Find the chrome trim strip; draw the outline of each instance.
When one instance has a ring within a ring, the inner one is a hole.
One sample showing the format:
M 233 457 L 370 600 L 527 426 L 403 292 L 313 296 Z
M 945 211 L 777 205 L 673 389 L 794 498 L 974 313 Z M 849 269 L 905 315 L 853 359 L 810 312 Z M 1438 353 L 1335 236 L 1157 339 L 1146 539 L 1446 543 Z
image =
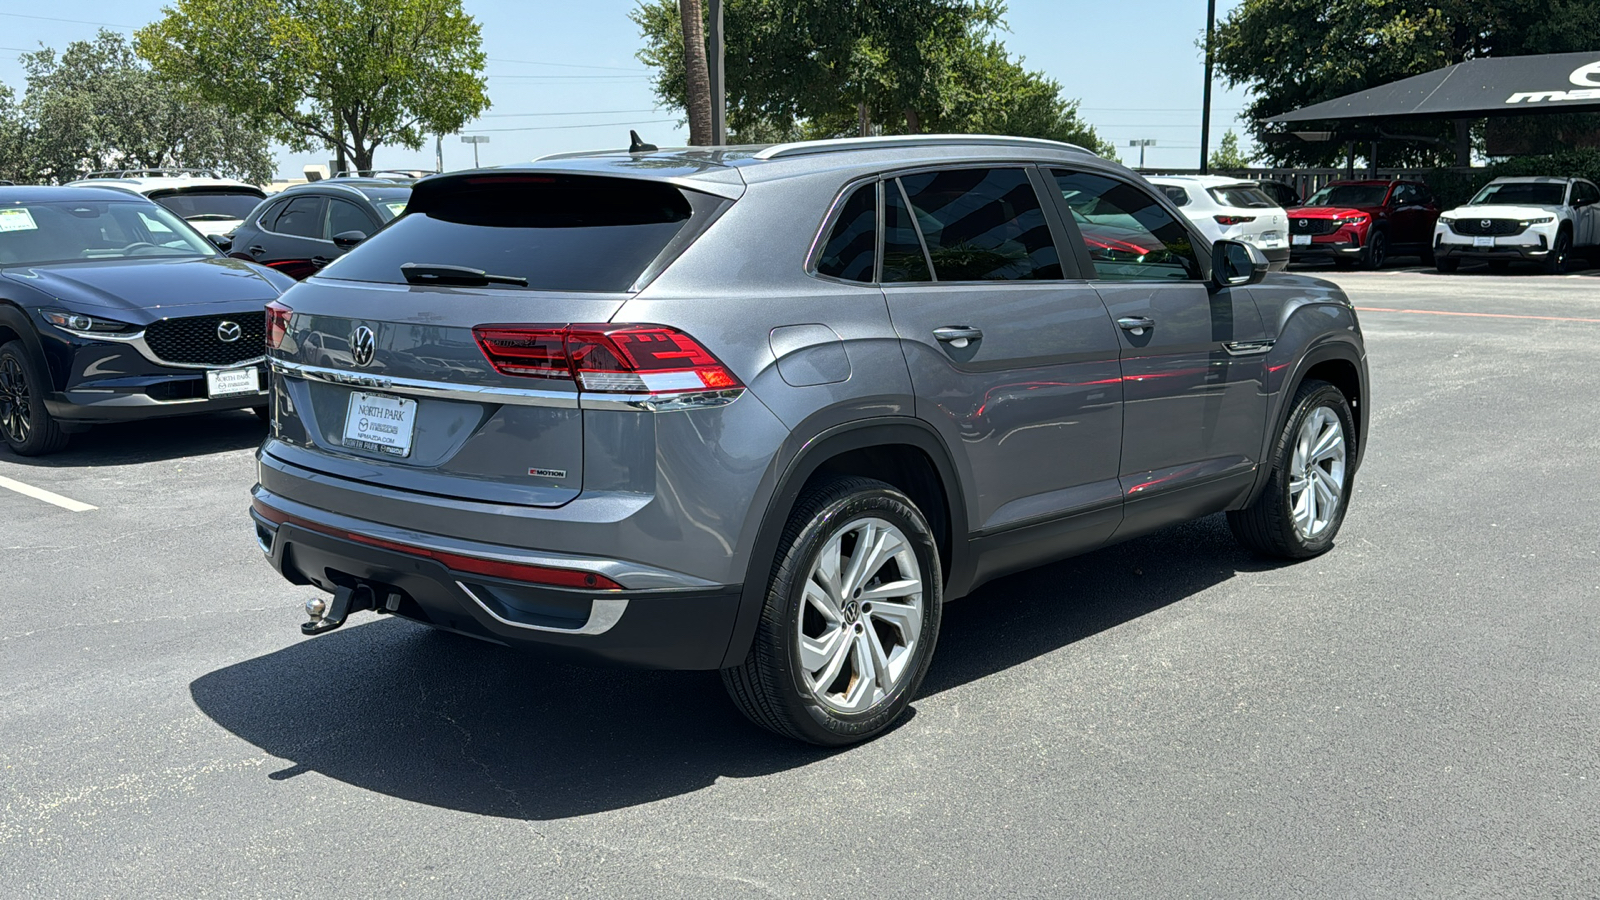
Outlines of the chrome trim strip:
M 585 392 L 579 395 L 579 407 L 583 409 L 640 411 L 658 413 L 717 408 L 729 405 L 743 395 L 744 388 L 726 390 L 690 392 L 664 395 L 639 395 L 619 393 Z
M 499 623 L 511 627 L 544 632 L 573 635 L 592 636 L 603 634 L 619 622 L 629 605 L 629 599 L 592 599 L 590 617 L 581 628 L 575 629 L 536 625 L 507 619 L 497 613 L 462 582 L 457 581 L 456 585 L 461 590 L 488 615 Z
M 438 399 L 463 400 L 529 406 L 573 409 L 579 406 L 577 393 L 491 386 L 475 386 L 354 372 L 271 359 L 269 364 L 275 372 L 323 382 L 353 387 L 365 387 Z
M 1275 344 L 1275 340 L 1259 340 L 1255 341 L 1223 342 L 1223 349 L 1232 356 L 1244 356 L 1264 354 L 1270 351 Z

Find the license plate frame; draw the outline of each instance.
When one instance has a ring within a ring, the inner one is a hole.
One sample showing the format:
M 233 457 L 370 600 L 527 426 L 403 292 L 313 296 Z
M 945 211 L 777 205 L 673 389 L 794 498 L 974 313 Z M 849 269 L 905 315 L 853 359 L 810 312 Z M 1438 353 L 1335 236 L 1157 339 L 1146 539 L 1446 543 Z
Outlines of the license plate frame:
M 206 374 L 207 397 L 211 399 L 223 399 L 261 393 L 260 369 L 252 366 L 239 368 L 207 369 Z
M 341 441 L 346 448 L 363 450 L 401 458 L 408 458 L 413 450 L 417 403 L 414 399 L 367 391 L 351 391 Z
M 1491 248 L 1495 246 L 1495 237 L 1491 236 L 1475 236 L 1473 246 L 1480 248 L 1486 247 Z
M 1291 246 L 1309 246 L 1312 242 L 1312 235 L 1298 235 L 1291 235 Z

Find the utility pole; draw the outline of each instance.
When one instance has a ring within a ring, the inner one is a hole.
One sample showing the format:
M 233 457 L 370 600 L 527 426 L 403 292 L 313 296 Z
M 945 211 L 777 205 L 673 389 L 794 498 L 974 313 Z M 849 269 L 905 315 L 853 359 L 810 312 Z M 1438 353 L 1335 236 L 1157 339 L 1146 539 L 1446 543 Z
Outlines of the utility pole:
M 726 94 L 724 62 L 725 58 L 725 46 L 723 4 L 722 0 L 708 0 L 709 6 L 708 15 L 710 31 L 709 38 L 709 74 L 711 109 L 711 144 L 719 146 L 727 144 L 726 119 Z
M 1203 95 L 1202 126 L 1199 171 L 1203 174 L 1208 173 L 1208 154 L 1213 72 L 1213 40 L 1215 13 L 1215 0 L 1208 0 L 1207 22 L 1205 44 L 1205 79 Z
M 443 173 L 442 138 L 442 132 L 436 135 L 436 172 Z
M 1143 168 L 1145 164 L 1145 147 L 1156 145 L 1156 139 L 1136 139 L 1129 142 L 1129 147 L 1139 147 L 1139 168 Z
M 480 168 L 478 152 L 479 153 L 478 145 L 490 142 L 490 137 L 486 135 L 463 135 L 460 141 L 473 145 L 474 157 L 474 168 Z

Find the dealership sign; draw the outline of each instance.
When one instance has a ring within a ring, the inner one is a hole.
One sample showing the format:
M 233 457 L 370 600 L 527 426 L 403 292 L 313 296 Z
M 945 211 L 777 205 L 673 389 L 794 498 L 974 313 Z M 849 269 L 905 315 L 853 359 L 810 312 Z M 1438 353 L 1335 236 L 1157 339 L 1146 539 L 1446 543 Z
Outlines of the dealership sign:
M 1505 102 L 1509 104 L 1555 102 L 1588 101 L 1600 100 L 1600 60 L 1580 67 L 1570 74 L 1569 81 L 1579 88 L 1572 90 L 1535 91 L 1513 93 Z

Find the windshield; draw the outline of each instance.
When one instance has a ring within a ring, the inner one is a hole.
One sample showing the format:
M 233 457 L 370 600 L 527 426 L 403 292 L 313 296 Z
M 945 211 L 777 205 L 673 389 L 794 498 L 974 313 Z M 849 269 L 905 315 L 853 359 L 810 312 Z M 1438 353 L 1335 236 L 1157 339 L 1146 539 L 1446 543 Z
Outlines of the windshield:
M 1209 189 L 1211 195 L 1220 205 L 1238 208 L 1270 208 L 1278 205 L 1257 186 L 1248 184 L 1238 185 L 1227 185 Z
M 131 199 L 127 201 L 23 201 L 0 205 L 0 266 L 35 265 L 60 262 L 153 257 L 170 258 L 200 258 L 218 255 L 214 247 L 174 214 L 157 204 Z
M 1488 185 L 1471 200 L 1469 205 L 1501 204 L 1514 205 L 1555 206 L 1562 205 L 1565 192 L 1565 184 L 1514 182 Z
M 1375 185 L 1329 185 L 1316 193 L 1303 204 L 1308 207 L 1375 207 L 1382 204 L 1388 191 L 1387 185 L 1377 184 Z
M 261 200 L 263 195 L 253 191 L 223 188 L 215 189 L 154 192 L 149 197 L 186 220 L 243 220 Z

